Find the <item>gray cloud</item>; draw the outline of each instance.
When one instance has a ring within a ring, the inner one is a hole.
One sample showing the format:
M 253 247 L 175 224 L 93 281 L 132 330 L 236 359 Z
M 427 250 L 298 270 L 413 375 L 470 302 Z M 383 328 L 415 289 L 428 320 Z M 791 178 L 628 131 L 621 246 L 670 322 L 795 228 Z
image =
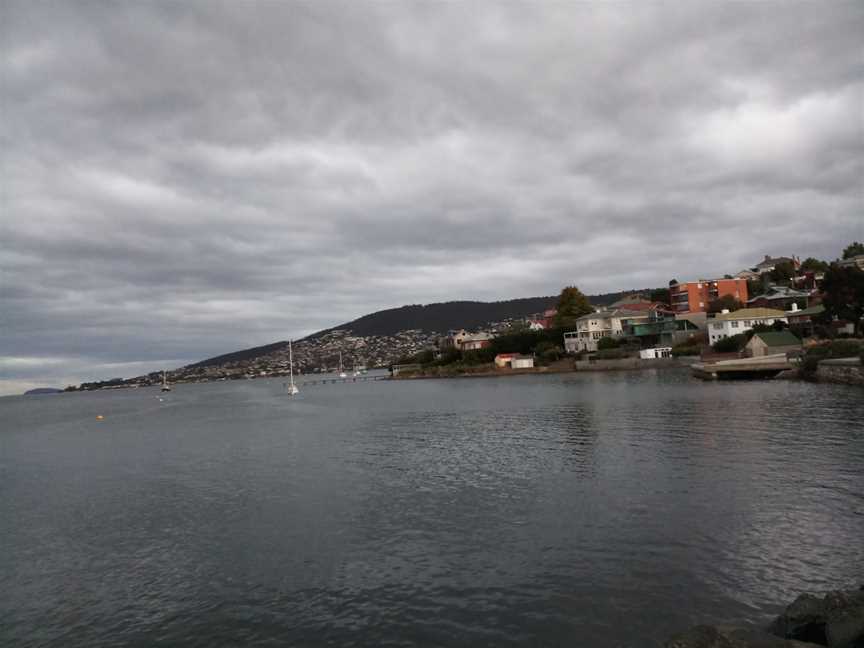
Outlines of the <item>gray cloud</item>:
M 850 239 L 864 239 L 864 106 L 863 7 L 858 3 L 515 4 L 197 3 L 116 4 L 7 2 L 0 5 L 0 159 L 2 166 L 0 205 L 0 394 L 32 385 L 132 374 L 306 333 L 385 307 L 450 299 L 494 299 L 552 293 L 573 282 L 592 293 L 740 270 L 768 252 L 835 258 Z

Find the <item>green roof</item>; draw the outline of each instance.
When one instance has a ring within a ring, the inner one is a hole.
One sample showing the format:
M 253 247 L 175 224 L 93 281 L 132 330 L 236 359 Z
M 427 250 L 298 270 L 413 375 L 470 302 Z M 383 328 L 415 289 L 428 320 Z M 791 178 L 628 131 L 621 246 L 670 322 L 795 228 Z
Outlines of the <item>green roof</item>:
M 784 330 L 785 331 L 771 332 L 759 332 L 754 334 L 754 337 L 758 337 L 769 347 L 801 345 L 801 341 L 795 335 L 788 331 Z
M 801 310 L 795 311 L 787 311 L 787 316 L 793 317 L 798 316 L 802 316 L 817 315 L 823 313 L 825 310 L 823 305 L 820 304 L 815 306 Z

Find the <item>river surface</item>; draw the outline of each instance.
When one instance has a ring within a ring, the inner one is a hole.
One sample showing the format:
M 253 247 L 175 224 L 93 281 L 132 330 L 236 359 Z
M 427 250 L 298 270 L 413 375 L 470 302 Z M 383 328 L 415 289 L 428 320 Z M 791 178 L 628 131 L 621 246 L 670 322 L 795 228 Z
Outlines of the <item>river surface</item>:
M 178 386 L 161 400 L 156 388 L 0 399 L 0 644 L 6 646 L 523 646 L 651 647 L 695 622 L 763 623 L 800 592 L 864 583 L 864 394 L 860 388 L 779 381 L 702 383 L 679 371 L 381 382 L 306 387 L 294 401 L 285 396 L 280 379 Z

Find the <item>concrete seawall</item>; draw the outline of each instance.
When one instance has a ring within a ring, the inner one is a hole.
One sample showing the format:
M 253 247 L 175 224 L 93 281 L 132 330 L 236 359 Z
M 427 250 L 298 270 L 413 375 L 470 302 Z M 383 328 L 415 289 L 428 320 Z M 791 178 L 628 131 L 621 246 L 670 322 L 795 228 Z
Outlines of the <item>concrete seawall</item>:
M 819 362 L 816 374 L 816 378 L 819 382 L 823 382 L 854 385 L 864 386 L 864 369 L 859 358 L 844 358 L 842 359 L 832 359 Z
M 574 362 L 576 371 L 600 371 L 623 370 L 659 369 L 682 368 L 689 367 L 698 357 L 690 357 L 650 359 L 629 358 L 610 360 L 582 360 Z

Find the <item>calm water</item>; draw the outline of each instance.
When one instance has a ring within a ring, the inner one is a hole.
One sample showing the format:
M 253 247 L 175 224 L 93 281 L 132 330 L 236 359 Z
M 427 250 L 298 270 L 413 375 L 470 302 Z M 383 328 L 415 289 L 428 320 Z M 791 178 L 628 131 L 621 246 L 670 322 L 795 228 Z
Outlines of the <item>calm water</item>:
M 701 383 L 678 371 L 360 384 L 306 388 L 295 402 L 281 394 L 281 381 L 266 380 L 180 386 L 161 402 L 155 389 L 0 399 L 0 644 L 20 646 L 221 646 L 335 645 L 474 646 L 482 645 L 655 646 L 673 632 L 696 622 L 763 621 L 800 591 L 864 583 L 864 393 L 860 388 L 781 382 Z

